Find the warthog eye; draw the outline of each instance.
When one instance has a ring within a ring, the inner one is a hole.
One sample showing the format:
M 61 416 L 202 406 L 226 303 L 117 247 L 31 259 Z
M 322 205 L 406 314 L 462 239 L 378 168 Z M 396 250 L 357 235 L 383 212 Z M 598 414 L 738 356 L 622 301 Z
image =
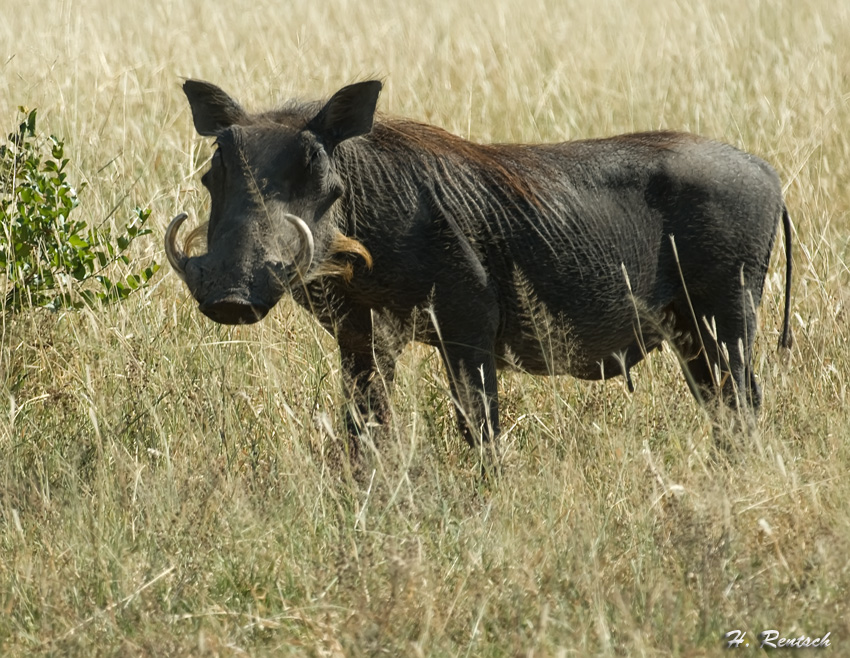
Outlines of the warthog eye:
M 224 171 L 224 163 L 220 147 L 214 153 L 211 159 L 209 170 L 201 177 L 202 184 L 209 189 L 211 184 L 212 184 L 215 176 L 220 176 Z
M 325 154 L 324 150 L 320 148 L 315 149 L 310 151 L 308 157 L 308 171 L 313 172 L 320 172 L 324 169 L 325 161 Z

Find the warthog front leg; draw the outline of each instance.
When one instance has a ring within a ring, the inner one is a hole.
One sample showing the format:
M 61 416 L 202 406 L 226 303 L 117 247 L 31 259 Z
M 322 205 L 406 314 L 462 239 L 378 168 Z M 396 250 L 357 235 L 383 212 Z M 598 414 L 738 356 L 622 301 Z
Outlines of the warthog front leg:
M 353 308 L 338 327 L 337 338 L 341 354 L 341 363 L 344 394 L 348 401 L 345 417 L 349 446 L 349 454 L 353 464 L 361 457 L 363 439 L 367 437 L 374 440 L 379 429 L 391 421 L 390 398 L 392 390 L 397 358 L 404 344 L 399 331 L 394 331 L 392 325 L 388 329 L 370 309 Z
M 395 359 L 387 355 L 376 362 L 374 352 L 356 352 L 342 349 L 342 369 L 344 392 L 350 402 L 346 410 L 346 429 L 348 434 L 350 455 L 353 462 L 360 458 L 362 438 L 374 428 L 387 424 L 390 420 L 390 398 L 395 369 Z
M 495 359 L 492 347 L 479 347 L 468 342 L 447 340 L 442 344 L 441 353 L 449 378 L 453 401 L 457 411 L 459 427 L 463 437 L 471 447 L 482 452 L 482 464 L 487 465 L 494 463 L 496 455 L 496 441 L 500 431 L 497 383 Z
M 436 286 L 431 319 L 435 334 L 433 344 L 439 349 L 449 378 L 453 402 L 456 408 L 460 431 L 467 443 L 478 452 L 482 467 L 486 472 L 498 466 L 497 440 L 500 430 L 495 351 L 496 337 L 499 325 L 498 297 L 485 271 L 469 246 L 464 243 L 467 248 L 456 264 L 458 272 L 444 275 L 446 279 Z

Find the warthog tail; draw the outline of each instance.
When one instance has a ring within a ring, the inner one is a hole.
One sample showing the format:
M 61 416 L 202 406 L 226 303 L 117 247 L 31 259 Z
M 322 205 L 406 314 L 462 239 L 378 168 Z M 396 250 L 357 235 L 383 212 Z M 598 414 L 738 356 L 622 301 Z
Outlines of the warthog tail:
M 782 218 L 785 241 L 786 273 L 785 290 L 785 309 L 782 333 L 778 345 L 789 350 L 793 344 L 793 337 L 790 325 L 790 300 L 792 280 L 792 248 L 791 221 L 787 208 L 783 206 Z

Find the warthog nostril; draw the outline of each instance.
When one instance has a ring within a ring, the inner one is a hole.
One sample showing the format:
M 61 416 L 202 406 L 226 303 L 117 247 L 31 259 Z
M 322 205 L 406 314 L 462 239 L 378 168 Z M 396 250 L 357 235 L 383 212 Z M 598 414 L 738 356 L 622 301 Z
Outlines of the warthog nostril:
M 263 319 L 270 309 L 269 305 L 255 302 L 239 297 L 230 296 L 210 302 L 201 303 L 199 309 L 208 317 L 214 321 L 223 324 L 250 324 L 255 323 Z

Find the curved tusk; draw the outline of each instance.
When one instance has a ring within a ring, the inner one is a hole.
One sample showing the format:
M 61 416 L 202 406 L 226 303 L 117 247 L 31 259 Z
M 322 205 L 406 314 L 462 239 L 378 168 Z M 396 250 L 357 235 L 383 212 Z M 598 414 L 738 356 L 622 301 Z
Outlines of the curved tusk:
M 290 280 L 290 284 L 297 276 L 304 278 L 312 262 L 314 254 L 314 242 L 311 230 L 302 219 L 294 215 L 286 213 L 283 217 L 291 223 L 298 232 L 301 242 L 301 247 L 295 259 L 295 273 Z
M 179 214 L 172 219 L 166 230 L 164 239 L 166 256 L 170 264 L 178 276 L 185 282 L 185 268 L 189 257 L 177 246 L 176 239 L 178 230 L 182 223 L 187 219 L 188 215 L 184 212 Z

